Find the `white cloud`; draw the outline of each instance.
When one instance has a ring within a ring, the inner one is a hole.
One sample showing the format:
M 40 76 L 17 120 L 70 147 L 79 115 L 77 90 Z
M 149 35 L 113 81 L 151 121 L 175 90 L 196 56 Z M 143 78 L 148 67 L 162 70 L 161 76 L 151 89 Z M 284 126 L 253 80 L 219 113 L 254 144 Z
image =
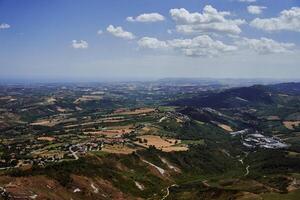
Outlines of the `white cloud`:
M 259 18 L 254 19 L 250 24 L 250 25 L 259 29 L 260 29 L 271 32 L 272 31 L 279 31 L 283 30 L 300 32 L 300 7 L 293 7 L 289 10 L 283 10 L 278 17 L 272 18 L 267 18 L 263 19 Z
M 169 41 L 169 45 L 173 48 L 181 50 L 186 56 L 206 56 L 211 57 L 216 56 L 220 54 L 237 50 L 236 46 L 227 45 L 222 42 L 217 40 L 213 40 L 210 36 L 206 35 L 202 35 L 191 39 L 176 39 Z
M 125 20 L 132 22 L 154 22 L 163 21 L 165 20 L 164 16 L 160 15 L 162 14 L 156 13 L 146 13 L 142 14 L 136 17 L 127 17 L 127 19 Z
M 239 2 L 243 2 L 250 3 L 256 2 L 256 0 L 239 0 Z
M 140 47 L 154 49 L 159 49 L 168 48 L 168 46 L 167 42 L 158 40 L 158 39 L 150 37 L 145 37 L 141 38 L 138 42 L 138 44 Z
M 256 14 L 257 15 L 262 13 L 264 9 L 265 9 L 267 8 L 263 6 L 259 6 L 251 5 L 247 7 L 248 12 L 251 14 Z
M 219 55 L 227 52 L 231 52 L 237 50 L 237 47 L 231 45 L 227 45 L 222 42 L 217 40 L 213 40 L 210 36 L 206 35 L 202 35 L 191 39 L 175 39 L 166 41 L 162 41 L 155 38 L 153 38 L 145 37 L 138 41 L 138 45 L 145 48 L 158 49 L 164 49 L 168 48 L 170 49 L 177 50 L 183 53 L 184 55 L 189 56 L 200 57 L 198 56 L 209 57 L 217 56 Z
M 114 25 L 109 25 L 106 30 L 110 33 L 116 37 L 122 38 L 125 39 L 131 40 L 135 38 L 134 34 L 133 34 L 130 32 L 123 30 L 123 28 L 119 26 L 117 27 L 112 26 Z
M 98 30 L 97 33 L 99 35 L 103 34 L 103 31 L 102 30 Z
M 0 23 L 0 29 L 9 29 L 11 26 L 10 25 L 6 23 L 2 23 L 1 25 Z
M 72 40 L 72 47 L 76 49 L 84 49 L 88 48 L 88 43 L 86 41 L 82 40 L 77 40 L 79 41 L 75 40 Z
M 214 8 L 210 5 L 204 6 L 203 13 L 194 12 L 196 13 L 191 13 L 187 10 L 183 8 L 177 9 L 171 9 L 170 14 L 173 20 L 177 23 L 176 28 L 178 32 L 187 34 L 204 33 L 215 33 L 215 32 L 231 34 L 238 34 L 242 32 L 239 26 L 245 23 L 245 20 L 237 19 L 231 19 L 225 18 L 232 13 L 222 11 L 220 12 Z
M 292 43 L 282 43 L 275 41 L 271 39 L 262 37 L 263 38 L 257 39 L 242 38 L 242 40 L 234 42 L 237 43 L 235 44 L 242 48 L 244 48 L 243 47 L 254 51 L 260 54 L 265 54 L 280 53 L 284 53 L 291 52 L 292 48 L 296 45 Z
M 233 45 L 226 44 L 221 41 L 214 39 L 207 35 L 202 35 L 189 39 L 176 39 L 163 41 L 156 38 L 148 37 L 143 37 L 138 41 L 138 45 L 143 48 L 155 49 L 170 50 L 174 50 L 180 52 L 186 56 L 195 57 L 214 57 L 228 53 L 234 53 L 236 54 L 242 51 L 250 51 L 260 54 L 267 55 L 265 54 L 286 53 L 290 53 L 294 51 L 295 44 L 291 43 L 286 43 L 278 42 L 272 39 L 263 37 L 258 39 L 252 39 L 239 37 L 233 38 L 235 41 Z

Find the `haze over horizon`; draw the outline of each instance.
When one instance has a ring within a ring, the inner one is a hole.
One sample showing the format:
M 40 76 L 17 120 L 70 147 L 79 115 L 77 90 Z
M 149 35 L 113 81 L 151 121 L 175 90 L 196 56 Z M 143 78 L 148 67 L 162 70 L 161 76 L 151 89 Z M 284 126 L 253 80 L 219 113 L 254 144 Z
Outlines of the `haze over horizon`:
M 47 0 L 43 1 L 35 0 L 22 1 L 14 0 L 1 0 L 0 5 L 0 80 L 63 80 L 70 81 L 74 80 L 89 81 L 112 79 L 120 80 L 135 79 L 156 79 L 168 77 L 205 78 L 266 78 L 298 80 L 300 73 L 300 53 L 299 49 L 300 41 L 300 1 L 296 0 L 281 1 L 263 0 L 203 0 L 165 0 L 163 4 L 158 1 L 134 0 L 111 1 L 105 0 L 76 1 L 66 0 Z

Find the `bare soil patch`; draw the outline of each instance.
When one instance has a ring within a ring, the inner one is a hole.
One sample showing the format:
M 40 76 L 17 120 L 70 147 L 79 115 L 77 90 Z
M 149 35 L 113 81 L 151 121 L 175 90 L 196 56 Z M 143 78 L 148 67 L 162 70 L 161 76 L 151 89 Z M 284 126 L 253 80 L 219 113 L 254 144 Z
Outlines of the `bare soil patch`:
M 134 115 L 145 114 L 150 113 L 155 111 L 155 109 L 153 108 L 138 108 L 140 109 L 128 110 L 117 110 L 113 113 L 115 114 L 122 115 Z
M 41 136 L 43 137 L 38 137 L 37 140 L 42 141 L 49 141 L 49 142 L 57 140 L 55 139 L 57 138 L 46 136 Z
M 300 121 L 284 121 L 283 123 L 285 127 L 291 130 L 294 130 L 294 127 L 296 127 L 300 125 Z
M 230 126 L 223 124 L 218 124 L 219 127 L 229 132 L 232 132 L 233 130 Z

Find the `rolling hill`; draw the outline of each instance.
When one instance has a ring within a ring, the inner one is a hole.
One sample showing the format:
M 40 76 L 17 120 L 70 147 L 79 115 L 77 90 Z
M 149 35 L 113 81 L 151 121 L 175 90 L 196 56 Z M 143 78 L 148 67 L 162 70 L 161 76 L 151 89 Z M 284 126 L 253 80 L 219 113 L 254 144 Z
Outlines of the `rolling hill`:
M 171 105 L 180 106 L 202 107 L 221 108 L 233 108 L 242 107 L 260 104 L 272 104 L 274 101 L 272 94 L 273 90 L 268 87 L 259 85 L 248 87 L 243 87 L 230 89 L 219 92 L 212 92 L 204 94 L 200 94 L 196 96 L 189 98 L 185 98 L 176 100 L 176 101 L 171 103 Z

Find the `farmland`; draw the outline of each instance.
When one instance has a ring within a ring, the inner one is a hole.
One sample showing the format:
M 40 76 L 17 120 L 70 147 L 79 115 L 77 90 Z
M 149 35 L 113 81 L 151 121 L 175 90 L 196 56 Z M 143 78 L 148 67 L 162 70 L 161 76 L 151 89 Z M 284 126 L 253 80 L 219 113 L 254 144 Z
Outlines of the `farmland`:
M 0 87 L 0 141 L 0 188 L 2 198 L 71 199 L 194 199 L 200 195 L 207 199 L 213 198 L 218 199 L 259 199 L 294 198 L 298 195 L 299 185 L 300 164 L 299 94 L 283 95 L 284 91 L 274 91 L 274 86 L 253 86 L 242 88 L 231 88 L 226 85 L 203 85 L 198 83 L 188 87 L 184 84 L 171 85 L 165 82 L 137 83 L 91 84 L 79 86 L 75 84 L 57 85 L 8 86 L 4 85 Z

